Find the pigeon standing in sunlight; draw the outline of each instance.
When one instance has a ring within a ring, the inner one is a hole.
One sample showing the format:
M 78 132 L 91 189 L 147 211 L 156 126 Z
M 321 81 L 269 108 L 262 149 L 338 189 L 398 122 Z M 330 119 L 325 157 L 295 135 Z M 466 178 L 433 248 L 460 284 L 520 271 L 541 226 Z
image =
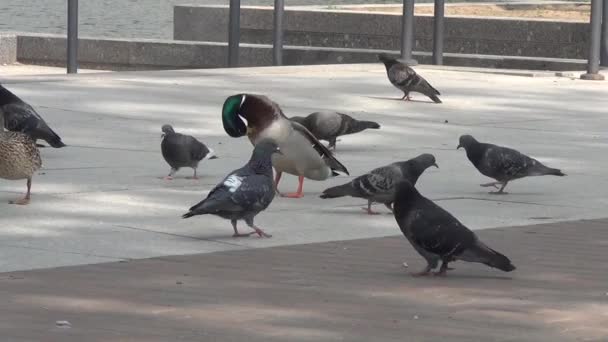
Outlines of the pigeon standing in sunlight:
M 506 194 L 504 190 L 509 181 L 531 176 L 540 176 L 545 175 L 566 176 L 561 170 L 553 168 L 549 168 L 537 160 L 512 149 L 500 146 L 479 142 L 470 135 L 464 135 L 459 138 L 459 144 L 457 148 L 465 147 L 467 157 L 480 173 L 490 178 L 494 178 L 497 181 L 480 185 L 483 187 L 494 187 L 498 189 L 498 185 L 502 185 L 497 192 L 490 192 L 493 194 Z
M 383 62 L 385 66 L 389 80 L 394 86 L 404 92 L 403 100 L 410 100 L 409 93 L 412 92 L 418 92 L 424 94 L 436 103 L 440 103 L 442 102 L 439 98 L 440 93 L 426 81 L 423 77 L 419 75 L 410 67 L 400 62 L 396 59 L 386 54 L 379 54 L 378 56 L 379 60 Z
M 346 114 L 334 112 L 316 112 L 304 117 L 298 117 L 300 116 L 291 117 L 290 120 L 297 122 L 306 127 L 318 140 L 325 140 L 329 142 L 329 148 L 336 148 L 336 141 L 339 136 L 357 133 L 367 129 L 379 129 L 380 125 L 376 122 L 370 121 L 357 120 Z
M 271 156 L 275 153 L 281 153 L 275 143 L 266 138 L 255 145 L 251 158 L 245 166 L 232 172 L 227 176 L 213 189 L 209 193 L 204 200 L 190 208 L 188 213 L 184 214 L 181 218 L 188 218 L 196 215 L 213 214 L 230 220 L 234 230 L 234 237 L 248 236 L 255 233 L 262 237 L 272 237 L 254 224 L 254 217 L 269 206 L 275 196 Z M 237 220 L 245 220 L 245 223 L 256 232 L 242 234 L 237 231 Z
M 435 275 L 445 275 L 448 269 L 448 263 L 458 260 L 481 263 L 506 272 L 514 271 L 516 268 L 507 257 L 489 247 L 479 240 L 475 233 L 470 230 L 449 213 L 419 193 L 411 183 L 406 181 L 398 184 L 394 208 L 394 216 L 402 232 L 418 253 L 427 260 L 427 266 L 420 272 L 412 274 L 416 276 L 429 275 L 438 265 L 438 261 L 442 262 L 440 269 Z
M 4 119 L 4 128 L 10 131 L 21 132 L 27 134 L 35 140 L 42 139 L 55 148 L 60 148 L 66 146 L 61 139 L 47 124 L 33 108 L 0 84 L 0 114 Z
M 391 204 L 394 202 L 396 187 L 401 181 L 406 180 L 415 184 L 420 176 L 428 167 L 433 166 L 438 167 L 435 158 L 432 154 L 423 154 L 406 161 L 397 162 L 381 167 L 375 169 L 364 175 L 357 177 L 350 182 L 342 185 L 329 188 L 323 191 L 320 197 L 325 199 L 349 196 L 367 199 L 368 203 L 367 208 L 363 208 L 369 215 L 378 214 L 371 209 L 372 202 L 383 203 L 389 210 L 393 210 Z
M 200 161 L 210 159 L 216 159 L 215 152 L 192 136 L 176 133 L 171 125 L 166 124 L 162 126 L 163 138 L 161 145 L 162 154 L 165 160 L 171 167 L 170 173 L 164 178 L 170 180 L 177 171 L 182 167 L 189 167 L 194 170 L 193 179 L 198 179 L 197 174 L 197 168 Z

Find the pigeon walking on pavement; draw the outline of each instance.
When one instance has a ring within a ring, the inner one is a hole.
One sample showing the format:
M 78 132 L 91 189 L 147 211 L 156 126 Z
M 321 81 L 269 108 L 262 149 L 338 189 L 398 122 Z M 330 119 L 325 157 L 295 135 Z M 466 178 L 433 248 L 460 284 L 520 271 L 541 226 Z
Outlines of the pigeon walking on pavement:
M 209 148 L 192 136 L 176 133 L 171 125 L 166 124 L 161 127 L 163 139 L 161 143 L 161 151 L 164 158 L 171 168 L 169 174 L 164 178 L 170 180 L 177 171 L 183 167 L 189 167 L 194 170 L 193 179 L 198 179 L 197 174 L 198 165 L 202 160 L 213 159 L 217 158 L 213 150 Z
M 39 139 L 43 139 L 54 148 L 60 148 L 66 146 L 58 135 L 53 131 L 36 111 L 28 104 L 0 84 L 0 114 L 4 119 L 4 128 L 10 131 L 19 132 L 27 134 L 35 141 Z
M 216 187 L 211 190 L 205 199 L 190 208 L 188 212 L 181 217 L 185 219 L 197 215 L 212 214 L 230 220 L 234 230 L 234 237 L 248 236 L 255 233 L 260 237 L 272 237 L 254 224 L 254 217 L 268 207 L 275 196 L 271 156 L 275 153 L 281 153 L 276 144 L 271 140 L 267 139 L 261 141 L 255 146 L 250 160 L 245 166 L 230 173 Z M 237 220 L 245 220 L 246 224 L 255 231 L 243 234 L 237 231 Z
M 423 94 L 436 103 L 442 103 L 438 96 L 440 92 L 430 85 L 423 77 L 419 75 L 410 67 L 400 62 L 396 59 L 386 54 L 379 54 L 378 56 L 379 60 L 383 62 L 385 66 L 389 80 L 394 86 L 404 92 L 403 100 L 410 100 L 409 93 L 412 92 L 418 92 Z
M 428 199 L 422 196 L 411 183 L 404 181 L 397 186 L 397 190 L 394 207 L 394 216 L 402 232 L 415 249 L 426 261 L 427 265 L 423 270 L 411 275 L 418 276 L 430 275 L 432 270 L 438 266 L 438 262 L 442 261 L 439 271 L 433 274 L 443 276 L 449 270 L 448 263 L 458 260 L 480 263 L 508 272 L 515 270 L 516 268 L 507 257 L 489 247 L 479 240 L 476 234 L 465 226 L 449 213 Z
M 378 122 L 357 120 L 346 114 L 328 111 L 326 112 L 316 112 L 304 117 L 295 116 L 290 118 L 290 120 L 297 122 L 306 127 L 318 140 L 325 140 L 329 142 L 329 148 L 336 148 L 336 141 L 339 136 L 357 133 L 367 129 L 380 129 Z
M 428 167 L 433 166 L 438 167 L 435 158 L 432 154 L 422 154 L 407 161 L 397 162 L 381 167 L 375 169 L 361 176 L 355 178 L 351 182 L 324 190 L 320 197 L 325 199 L 349 196 L 367 199 L 368 203 L 367 208 L 363 208 L 369 215 L 378 214 L 371 209 L 372 203 L 383 203 L 389 210 L 393 211 L 391 204 L 394 202 L 397 184 L 405 180 L 409 181 L 411 184 L 415 184 L 420 176 Z
M 459 139 L 458 149 L 462 147 L 466 150 L 467 157 L 479 172 L 488 177 L 493 178 L 497 181 L 480 185 L 483 187 L 494 187 L 500 190 L 490 193 L 497 194 L 506 194 L 504 190 L 509 181 L 519 179 L 524 177 L 548 175 L 561 176 L 566 176 L 561 170 L 553 168 L 549 168 L 537 160 L 510 148 L 479 142 L 470 135 L 462 135 Z M 500 189 L 497 185 L 501 185 Z

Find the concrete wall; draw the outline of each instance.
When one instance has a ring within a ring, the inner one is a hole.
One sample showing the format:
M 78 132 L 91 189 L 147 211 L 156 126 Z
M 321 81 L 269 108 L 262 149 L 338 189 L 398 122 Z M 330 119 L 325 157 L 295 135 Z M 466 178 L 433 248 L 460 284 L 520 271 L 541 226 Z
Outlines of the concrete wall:
M 586 59 L 588 47 L 589 24 L 585 23 L 562 22 L 542 20 L 532 20 L 448 17 L 445 26 L 445 52 L 471 54 Z M 303 46 L 341 47 L 346 48 L 400 50 L 400 28 L 401 16 L 393 14 L 308 10 L 285 10 L 285 44 Z M 227 28 L 228 8 L 224 6 L 200 6 L 185 5 L 174 7 L 174 38 L 178 40 L 227 42 Z M 268 44 L 272 43 L 272 9 L 260 7 L 243 7 L 241 13 L 241 41 L 247 43 Z M 415 51 L 432 51 L 432 16 L 417 16 L 415 23 Z
M 227 56 L 227 43 L 154 40 L 80 38 L 79 43 L 79 66 L 85 68 L 119 70 L 180 69 L 187 68 L 213 68 L 226 66 Z M 0 63 L 10 64 L 16 61 L 27 64 L 66 66 L 66 38 L 60 35 L 36 34 L 27 34 L 0 35 L 0 59 Z M 585 68 L 584 60 L 566 60 L 514 57 L 470 55 L 446 53 L 444 60 L 446 65 L 468 66 L 475 67 L 550 70 L 560 71 L 565 70 L 581 70 Z M 345 63 L 377 63 L 377 53 L 386 52 L 398 54 L 398 51 L 358 49 L 284 46 L 284 65 L 334 64 Z M 241 44 L 239 62 L 240 66 L 272 66 L 272 49 L 271 45 Z M 431 64 L 431 54 L 417 51 L 414 55 L 421 64 Z

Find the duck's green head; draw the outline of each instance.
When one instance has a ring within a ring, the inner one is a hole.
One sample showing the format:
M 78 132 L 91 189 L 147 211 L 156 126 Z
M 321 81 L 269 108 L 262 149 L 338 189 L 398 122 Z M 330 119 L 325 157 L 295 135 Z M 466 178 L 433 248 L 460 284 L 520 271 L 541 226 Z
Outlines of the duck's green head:
M 244 102 L 245 102 L 246 96 L 245 94 L 237 94 L 229 97 L 225 100 L 222 111 L 222 120 L 224 129 L 227 134 L 235 138 L 243 136 L 247 134 L 247 126 L 243 120 L 240 114 L 241 109 Z

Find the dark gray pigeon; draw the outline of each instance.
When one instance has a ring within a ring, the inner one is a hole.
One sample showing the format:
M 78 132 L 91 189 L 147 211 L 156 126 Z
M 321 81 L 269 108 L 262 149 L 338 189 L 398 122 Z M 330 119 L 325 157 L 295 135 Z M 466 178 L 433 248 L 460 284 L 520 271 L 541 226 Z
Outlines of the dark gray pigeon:
M 498 189 L 498 185 L 501 185 L 498 192 L 490 192 L 494 194 L 505 194 L 504 189 L 509 181 L 515 180 L 523 177 L 549 175 L 560 176 L 566 176 L 561 170 L 547 167 L 537 160 L 521 153 L 513 149 L 486 143 L 480 143 L 470 135 L 464 135 L 459 138 L 459 144 L 457 149 L 464 147 L 468 158 L 480 173 L 497 181 L 485 184 L 481 184 L 482 187 L 488 187 L 492 186 Z
M 275 195 L 271 157 L 273 153 L 280 152 L 276 144 L 270 140 L 263 140 L 255 146 L 250 160 L 245 166 L 232 172 L 227 176 L 213 189 L 209 193 L 204 200 L 190 208 L 188 213 L 184 214 L 181 218 L 187 218 L 197 215 L 212 214 L 231 220 L 234 231 L 233 237 L 247 236 L 256 233 L 261 237 L 272 237 L 254 224 L 254 217 L 269 206 Z M 256 232 L 242 234 L 237 231 L 237 220 L 245 220 L 246 224 Z
M 436 103 L 440 103 L 442 102 L 437 95 L 440 95 L 439 91 L 432 87 L 423 77 L 419 75 L 410 67 L 400 62 L 396 59 L 386 54 L 379 54 L 378 56 L 379 60 L 383 62 L 385 66 L 389 80 L 395 87 L 403 91 L 404 95 L 402 99 L 406 100 L 410 100 L 409 93 L 412 92 L 418 92 L 424 94 Z
M 55 148 L 60 148 L 66 146 L 61 139 L 47 124 L 33 108 L 0 84 L 0 113 L 4 118 L 4 128 L 10 131 L 21 132 L 27 134 L 35 140 L 42 139 Z
M 197 174 L 197 168 L 200 161 L 210 159 L 216 159 L 214 151 L 190 135 L 186 135 L 175 132 L 171 125 L 166 124 L 162 126 L 163 138 L 161 145 L 162 154 L 165 160 L 171 167 L 170 173 L 164 178 L 170 180 L 177 171 L 182 167 L 188 167 L 193 168 L 194 172 L 193 179 L 198 179 Z
M 427 275 L 438 266 L 438 261 L 442 262 L 441 266 L 436 275 L 445 275 L 448 269 L 448 263 L 457 260 L 482 263 L 494 268 L 507 272 L 517 269 L 507 257 L 492 249 L 480 241 L 476 234 L 470 230 L 449 213 L 419 193 L 412 184 L 406 181 L 398 184 L 394 207 L 394 216 L 402 232 L 418 253 L 427 260 L 427 265 L 422 271 L 412 274 L 416 276 Z
M 378 213 L 371 210 L 371 206 L 374 202 L 384 204 L 389 210 L 393 210 L 391 205 L 394 201 L 396 188 L 397 184 L 405 180 L 415 184 L 420 176 L 428 167 L 433 166 L 438 167 L 435 158 L 432 154 L 422 154 L 408 161 L 397 162 L 375 169 L 368 173 L 361 176 L 357 177 L 350 182 L 339 186 L 329 188 L 324 191 L 320 197 L 325 199 L 349 196 L 367 199 L 368 203 L 367 208 L 362 208 L 370 215 Z
M 336 148 L 336 140 L 339 136 L 357 133 L 367 129 L 378 129 L 381 127 L 378 123 L 371 121 L 359 121 L 346 114 L 331 111 L 329 112 L 316 112 L 304 117 L 295 116 L 290 118 L 290 120 L 297 122 L 306 127 L 317 139 L 329 141 L 329 148 Z

